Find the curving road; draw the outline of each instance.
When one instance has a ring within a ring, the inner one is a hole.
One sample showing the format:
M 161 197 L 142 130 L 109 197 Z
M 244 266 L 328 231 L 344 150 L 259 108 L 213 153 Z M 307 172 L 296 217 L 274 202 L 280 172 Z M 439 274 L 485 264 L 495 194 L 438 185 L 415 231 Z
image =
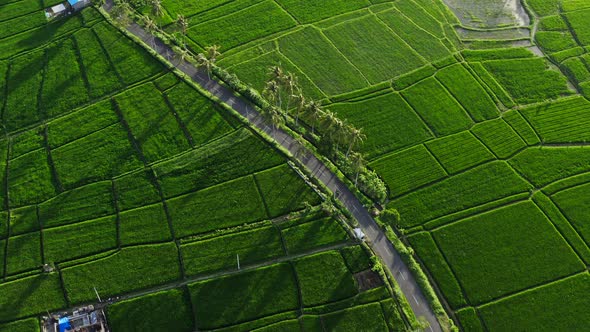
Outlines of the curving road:
M 138 25 L 133 22 L 127 29 L 181 71 L 187 75 L 196 83 L 233 108 L 252 124 L 265 132 L 295 156 L 312 174 L 316 178 L 323 183 L 334 193 L 338 193 L 337 198 L 353 215 L 358 221 L 360 226 L 373 250 L 381 259 L 384 265 L 393 275 L 407 299 L 417 317 L 423 316 L 430 324 L 428 331 L 442 331 L 438 321 L 411 272 L 391 243 L 362 204 L 346 186 L 319 160 L 310 152 L 291 136 L 279 129 L 273 129 L 270 125 L 255 109 L 248 101 L 236 96 L 232 90 L 219 84 L 216 80 L 210 79 L 205 71 L 179 59 L 172 49 Z M 107 0 L 103 7 L 108 13 L 113 7 L 113 0 Z

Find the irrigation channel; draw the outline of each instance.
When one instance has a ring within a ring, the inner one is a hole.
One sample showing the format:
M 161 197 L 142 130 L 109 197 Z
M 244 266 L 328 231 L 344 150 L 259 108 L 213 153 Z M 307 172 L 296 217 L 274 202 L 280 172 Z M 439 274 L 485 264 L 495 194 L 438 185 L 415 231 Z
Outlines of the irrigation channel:
M 134 22 L 127 27 L 128 31 L 142 40 L 146 45 L 154 50 L 178 69 L 190 77 L 193 81 L 230 106 L 254 126 L 263 131 L 299 159 L 299 162 L 307 168 L 313 176 L 329 188 L 333 193 L 337 193 L 337 198 L 357 220 L 368 241 L 372 248 L 382 261 L 385 267 L 391 272 L 411 306 L 414 313 L 417 317 L 423 316 L 429 323 L 429 331 L 443 331 L 434 313 L 417 282 L 408 267 L 367 210 L 350 190 L 318 159 L 306 148 L 294 138 L 282 130 L 273 128 L 264 117 L 259 114 L 249 102 L 235 95 L 234 91 L 222 85 L 210 77 L 205 70 L 197 68 L 186 61 L 182 61 L 174 51 L 160 40 Z M 114 6 L 113 0 L 107 0 L 102 8 L 109 12 Z

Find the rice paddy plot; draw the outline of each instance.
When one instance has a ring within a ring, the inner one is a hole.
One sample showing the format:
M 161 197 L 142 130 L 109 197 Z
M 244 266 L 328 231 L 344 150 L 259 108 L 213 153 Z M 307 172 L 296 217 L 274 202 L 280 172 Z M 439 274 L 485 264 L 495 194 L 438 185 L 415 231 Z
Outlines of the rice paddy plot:
M 343 55 L 347 57 L 372 85 L 392 78 L 420 67 L 424 63 L 415 52 L 401 38 L 389 31 L 386 25 L 373 16 L 367 17 L 337 25 L 323 31 Z
M 221 270 L 237 270 L 238 258 L 240 264 L 244 266 L 270 260 L 285 255 L 280 234 L 277 228 L 271 226 L 267 226 L 241 232 L 218 236 L 207 239 L 183 243 L 181 249 L 183 260 L 187 275 L 196 275 L 209 273 Z
M 467 296 L 472 304 L 481 304 L 502 296 L 582 271 L 585 266 L 540 210 L 531 201 L 513 205 L 467 219 L 458 223 L 447 226 L 433 232 L 433 236 L 465 290 Z M 539 246 L 551 251 L 552 255 L 546 255 L 545 250 L 538 250 Z M 522 241 L 521 234 L 527 234 L 527 241 Z M 483 281 L 488 287 L 481 287 Z
M 507 163 L 496 161 L 480 166 L 434 184 L 414 191 L 400 198 L 393 200 L 393 204 L 401 214 L 401 227 L 410 227 L 419 225 L 429 220 L 476 206 L 497 199 L 525 192 L 531 188 L 530 184 L 515 173 Z
M 407 103 L 396 93 L 390 93 L 385 95 L 359 101 L 332 105 L 328 108 L 340 117 L 346 119 L 358 128 L 362 128 L 367 138 L 362 144 L 361 149 L 366 153 L 368 158 L 370 159 L 398 149 L 420 143 L 432 137 L 432 134 L 429 129 Z M 360 110 L 369 110 L 368 113 Z
M 286 56 L 304 73 L 325 93 L 329 95 L 335 95 L 360 89 L 368 86 L 369 82 L 364 77 L 362 73 L 349 62 L 330 42 L 318 29 L 308 27 L 281 37 L 278 41 L 280 52 Z
M 590 102 L 580 96 L 533 106 L 521 110 L 521 112 L 539 134 L 544 143 L 578 143 L 590 141 L 590 130 L 588 124 L 590 121 Z
M 541 187 L 562 179 L 575 175 L 586 172 L 590 170 L 590 149 L 583 147 L 532 147 L 520 153 L 511 159 L 509 163 L 525 177 L 535 185 Z
M 551 99 L 556 99 L 573 93 L 568 89 L 566 78 L 559 72 L 549 69 L 545 59 L 541 58 L 532 58 L 530 59 L 517 59 L 490 61 L 484 62 L 484 65 L 505 89 L 509 92 L 516 102 L 523 104 L 543 101 Z
M 495 154 L 497 158 L 504 159 L 509 157 L 527 146 L 520 136 L 502 119 L 497 119 L 495 120 L 487 121 L 476 125 L 472 128 L 471 132 L 480 140 Z
M 374 169 L 381 175 L 388 186 L 390 191 L 390 196 L 394 197 L 409 192 L 419 187 L 440 179 L 446 176 L 446 172 L 430 152 L 422 145 L 417 146 L 397 153 L 388 155 L 369 164 Z
M 445 169 L 448 174 L 453 174 L 466 169 L 495 159 L 494 155 L 474 136 L 469 131 L 465 131 L 458 134 L 452 135 L 425 143 L 425 145 L 429 150 Z
M 433 78 L 428 78 L 405 90 L 401 94 L 416 111 L 437 137 L 455 133 L 470 128 L 472 122 L 464 109 L 447 91 L 438 81 Z
M 590 197 L 589 192 L 590 186 L 588 183 L 556 193 L 552 197 L 556 204 L 564 214 L 572 225 L 582 237 L 588 245 L 590 243 L 590 215 L 585 207 L 589 197 Z
M 589 317 L 583 309 L 590 305 L 588 297 L 583 295 L 590 293 L 590 275 L 586 272 L 581 274 L 520 293 L 482 307 L 479 309 L 482 318 L 488 328 L 494 330 L 532 329 L 538 331 L 552 331 L 557 329 L 576 330 L 583 326 L 590 324 Z M 563 305 L 563 299 L 567 299 L 567 305 Z
M 204 47 L 215 44 L 222 46 L 223 50 L 228 50 L 238 46 L 275 33 L 294 27 L 296 23 L 291 16 L 284 11 L 275 1 L 265 1 L 234 13 L 230 13 L 226 16 L 198 24 L 189 29 L 187 36 Z M 226 29 L 224 28 L 231 25 L 232 29 Z

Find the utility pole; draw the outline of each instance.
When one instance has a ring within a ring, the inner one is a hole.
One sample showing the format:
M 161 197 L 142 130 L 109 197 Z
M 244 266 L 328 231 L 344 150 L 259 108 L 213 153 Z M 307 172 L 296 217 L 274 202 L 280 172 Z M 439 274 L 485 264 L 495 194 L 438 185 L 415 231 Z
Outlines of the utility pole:
M 239 271 L 240 269 L 240 265 L 239 254 L 235 255 L 237 256 L 237 265 Z
M 96 287 L 92 287 L 94 288 L 94 291 L 98 299 L 99 303 L 102 302 L 102 301 L 97 291 Z

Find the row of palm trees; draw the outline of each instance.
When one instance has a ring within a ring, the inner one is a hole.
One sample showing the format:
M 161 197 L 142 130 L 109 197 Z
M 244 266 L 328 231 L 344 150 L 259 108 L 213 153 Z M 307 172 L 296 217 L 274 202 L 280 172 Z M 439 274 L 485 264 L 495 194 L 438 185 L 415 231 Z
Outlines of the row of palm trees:
M 285 118 L 288 114 L 292 114 L 295 119 L 295 124 L 297 127 L 301 116 L 311 127 L 311 132 L 314 136 L 316 127 L 321 127 L 324 134 L 327 135 L 328 140 L 338 152 L 342 145 L 348 145 L 345 155 L 348 159 L 353 148 L 363 142 L 366 138 L 361 129 L 357 128 L 336 116 L 336 114 L 328 110 L 323 109 L 320 102 L 306 99 L 295 75 L 289 72 L 285 72 L 280 66 L 274 66 L 269 69 L 270 78 L 267 82 L 263 94 L 272 105 L 264 111 L 276 128 L 283 123 Z

